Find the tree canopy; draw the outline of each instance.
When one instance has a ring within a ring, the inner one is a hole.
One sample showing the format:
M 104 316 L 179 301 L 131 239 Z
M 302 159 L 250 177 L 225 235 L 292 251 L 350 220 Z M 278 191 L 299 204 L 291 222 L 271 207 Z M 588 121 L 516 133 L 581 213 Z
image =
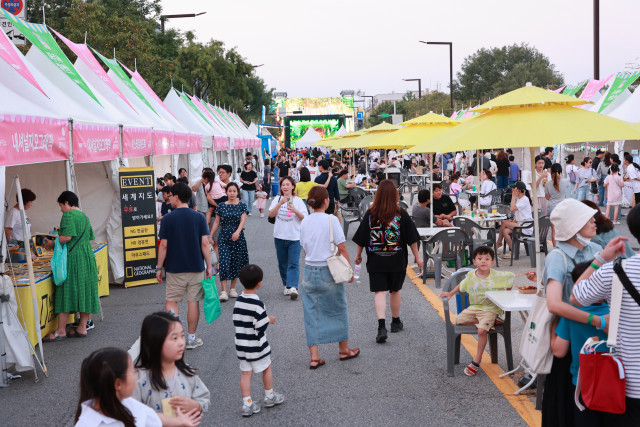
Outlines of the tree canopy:
M 418 100 L 413 94 L 409 95 L 410 92 L 404 95 L 402 101 L 396 101 L 396 114 L 402 114 L 405 120 L 409 120 L 414 118 L 431 112 L 438 113 L 443 113 L 449 117 L 453 112 L 450 106 L 450 95 L 438 91 L 425 94 Z M 376 106 L 372 113 L 373 115 L 388 114 L 393 114 L 394 109 L 393 102 L 386 101 Z M 374 126 L 384 121 L 390 122 L 390 119 L 383 119 L 379 117 L 368 117 L 366 127 Z
M 169 29 L 162 33 L 160 19 L 162 9 L 160 0 L 30 0 L 27 10 L 27 20 L 36 23 L 42 23 L 42 7 L 45 6 L 46 24 L 74 42 L 81 43 L 87 38 L 87 44 L 107 57 L 112 57 L 114 48 L 117 59 L 131 69 L 135 67 L 159 96 L 163 99 L 172 86 L 211 102 L 215 102 L 237 112 L 244 121 L 259 119 L 261 112 L 261 105 L 270 105 L 273 92 L 255 72 L 255 68 L 234 48 L 227 48 L 222 41 L 211 40 L 205 43 L 197 42 L 193 33 Z M 73 61 L 76 57 L 71 51 L 61 44 L 65 53 Z
M 548 58 L 536 49 L 526 44 L 515 44 L 499 48 L 481 49 L 465 59 L 454 83 L 454 98 L 464 101 L 481 103 L 512 90 L 525 86 L 526 82 L 531 82 L 534 86 L 556 88 L 563 84 L 564 80 L 561 74 L 555 70 L 555 66 L 551 64 Z

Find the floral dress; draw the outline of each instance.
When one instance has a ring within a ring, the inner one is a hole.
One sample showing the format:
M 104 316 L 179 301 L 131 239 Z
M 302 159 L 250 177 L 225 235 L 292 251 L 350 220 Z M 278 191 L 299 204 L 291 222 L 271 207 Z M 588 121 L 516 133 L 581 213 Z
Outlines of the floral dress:
M 240 224 L 242 215 L 248 213 L 247 207 L 245 203 L 241 202 L 237 204 L 230 204 L 224 202 L 219 204 L 215 214 L 220 217 L 220 234 L 218 240 L 218 244 L 220 260 L 219 275 L 220 280 L 232 280 L 237 278 L 240 270 L 249 263 L 247 247 L 244 231 L 241 231 L 238 241 L 233 242 L 232 236 L 238 228 Z

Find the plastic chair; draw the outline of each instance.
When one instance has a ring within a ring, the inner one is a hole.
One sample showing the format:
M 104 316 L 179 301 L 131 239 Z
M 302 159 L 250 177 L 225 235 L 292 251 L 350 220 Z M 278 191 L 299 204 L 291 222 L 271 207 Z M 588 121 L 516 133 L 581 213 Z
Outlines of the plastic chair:
M 424 228 L 429 227 L 429 226 L 428 222 L 423 219 L 424 218 L 413 216 L 411 216 L 412 219 L 416 228 Z
M 444 307 L 447 347 L 447 374 L 450 378 L 454 376 L 454 365 L 460 364 L 460 353 L 461 335 L 466 334 L 477 335 L 477 328 L 475 325 L 465 326 L 452 323 L 450 312 L 450 301 L 445 298 L 441 298 Z M 502 335 L 504 342 L 508 370 L 513 370 L 513 365 L 510 312 L 506 312 L 502 323 L 495 322 L 494 329 L 489 331 L 488 337 L 491 359 L 492 363 L 498 363 L 497 338 L 498 334 Z M 443 288 L 443 292 L 449 292 L 462 282 L 468 273 L 474 270 L 469 268 L 463 268 L 452 274 L 447 280 Z M 468 306 L 466 293 L 460 293 L 461 308 L 464 309 Z M 460 313 L 456 308 L 456 314 Z
M 349 189 L 349 195 L 350 199 L 349 206 L 351 206 L 355 207 L 359 206 L 360 201 L 364 199 L 367 195 L 367 194 L 364 189 L 357 187 L 353 187 Z
M 491 196 L 491 201 L 489 206 L 501 203 L 502 203 L 502 199 L 503 191 L 500 189 L 495 189 L 488 192 L 490 193 L 484 194 L 480 194 L 480 198 Z M 481 205 L 481 208 L 485 208 L 488 207 L 487 205 Z
M 503 214 L 507 216 L 507 218 L 509 218 L 513 215 L 510 209 L 510 205 L 500 204 L 493 204 L 491 207 L 492 211 L 494 208 L 498 214 Z
M 534 230 L 534 221 L 526 221 L 522 226 L 514 227 L 512 235 L 512 242 L 511 261 L 510 265 L 513 265 L 513 259 L 519 259 L 521 243 L 525 244 L 525 250 L 530 259 L 530 264 L 533 269 L 536 265 L 535 238 L 533 234 Z M 549 217 L 539 217 L 540 245 L 540 251 L 548 254 L 547 238 L 551 227 L 551 222 Z M 532 233 L 531 235 L 525 234 L 522 230 L 531 229 Z
M 436 289 L 441 287 L 442 271 L 442 265 L 447 261 L 455 261 L 456 269 L 462 268 L 464 244 L 467 237 L 465 232 L 459 229 L 446 229 L 439 232 L 424 242 L 423 247 L 423 283 L 426 283 L 428 259 L 432 259 L 434 264 L 434 276 Z M 441 253 L 428 252 L 428 248 L 432 248 L 437 244 L 441 249 Z
M 353 207 L 342 207 L 342 204 L 340 209 L 342 213 L 343 221 L 343 225 L 345 237 L 348 235 L 349 225 L 354 222 L 360 222 L 371 205 L 373 201 L 373 196 L 367 196 L 361 200 L 357 208 Z
M 406 210 L 410 209 L 409 208 L 408 204 L 407 203 L 403 201 L 399 201 L 398 204 L 400 207 Z
M 453 221 L 453 225 L 460 228 L 466 233 L 467 237 L 465 241 L 465 245 L 469 250 L 469 256 L 471 257 L 475 248 L 482 246 L 489 246 L 494 248 L 494 254 L 497 254 L 496 229 L 492 227 L 483 227 L 474 221 L 468 218 L 454 217 Z M 482 238 L 482 232 L 487 232 L 487 238 Z M 499 262 L 497 256 L 495 257 L 496 263 L 496 267 L 499 267 Z

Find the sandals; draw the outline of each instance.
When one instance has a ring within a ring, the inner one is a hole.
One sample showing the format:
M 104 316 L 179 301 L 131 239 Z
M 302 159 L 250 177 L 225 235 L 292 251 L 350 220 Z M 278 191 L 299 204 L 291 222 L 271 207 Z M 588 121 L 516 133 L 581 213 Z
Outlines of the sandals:
M 316 363 L 316 365 L 311 365 L 310 363 L 309 368 L 310 370 L 314 370 L 324 365 L 325 365 L 325 360 L 321 359 L 315 359 L 317 360 L 312 359 L 311 362 L 312 363 Z
M 478 372 L 480 365 L 472 361 L 470 364 L 465 367 L 464 371 L 465 375 L 470 376 L 475 376 Z
M 67 334 L 68 337 L 73 338 L 86 338 L 87 336 L 87 334 L 82 334 L 77 331 L 77 329 L 73 329 L 70 333 Z
M 360 349 L 358 348 L 352 348 L 354 349 L 349 349 L 348 352 L 343 353 L 341 352 L 339 353 L 339 357 L 340 361 L 344 361 L 352 359 L 357 357 L 360 353 Z
M 53 335 L 55 336 L 53 338 L 49 338 L 48 336 L 44 338 L 42 338 L 42 342 L 51 342 L 62 341 L 67 339 L 67 337 L 66 335 L 62 336 L 63 335 L 58 335 L 57 332 L 54 331 Z

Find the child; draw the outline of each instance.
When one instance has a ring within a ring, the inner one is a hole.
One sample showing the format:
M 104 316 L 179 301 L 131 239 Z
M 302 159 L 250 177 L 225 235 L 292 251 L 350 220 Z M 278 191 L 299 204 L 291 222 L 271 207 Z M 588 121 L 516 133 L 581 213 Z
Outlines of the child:
M 130 426 L 161 426 L 162 424 L 157 414 L 149 408 L 131 397 L 136 385 L 137 376 L 131 359 L 126 351 L 116 348 L 104 348 L 95 351 L 83 360 L 81 367 L 80 382 L 80 397 L 77 408 L 75 420 L 77 426 L 117 425 Z M 188 422 L 187 418 L 181 421 Z
M 136 367 L 141 369 L 134 394 L 135 399 L 152 408 L 159 416 L 163 425 L 181 425 L 176 417 L 180 417 L 181 412 L 192 420 L 200 420 L 202 412 L 206 412 L 210 403 L 210 392 L 201 380 L 196 374 L 196 370 L 187 364 L 183 358 L 185 347 L 185 335 L 180 319 L 171 312 L 157 312 L 145 317 L 141 328 L 140 353 L 136 361 Z
M 619 165 L 613 162 L 610 167 L 610 172 L 604 180 L 604 186 L 607 190 L 607 198 L 606 217 L 610 219 L 610 208 L 614 206 L 614 218 L 613 220 L 614 224 L 619 225 L 618 217 L 620 206 L 622 202 L 622 188 L 625 186 L 622 178 L 619 174 Z
M 468 293 L 470 306 L 457 315 L 456 323 L 460 325 L 468 325 L 475 324 L 478 329 L 478 345 L 476 355 L 470 364 L 465 368 L 464 373 L 468 376 L 473 376 L 477 374 L 480 364 L 483 352 L 487 343 L 488 333 L 493 327 L 498 317 L 503 312 L 491 301 L 485 297 L 485 292 L 489 290 L 503 290 L 512 287 L 515 275 L 511 272 L 492 270 L 495 255 L 493 249 L 487 246 L 480 246 L 473 251 L 473 262 L 477 269 L 469 272 L 464 280 L 450 292 L 441 292 L 440 297 L 450 299 L 459 291 Z
M 256 208 L 259 209 L 260 214 L 260 218 L 264 218 L 264 210 L 266 205 L 267 193 L 263 190 L 263 186 L 262 184 L 258 184 L 258 191 L 255 196 L 256 198 Z
M 274 324 L 276 320 L 274 316 L 267 316 L 264 305 L 255 292 L 262 286 L 263 272 L 259 266 L 252 264 L 248 264 L 242 268 L 239 274 L 239 278 L 245 290 L 237 299 L 233 311 L 233 320 L 235 327 L 235 341 L 237 356 L 240 361 L 240 368 L 242 372 L 240 386 L 243 399 L 242 416 L 247 417 L 260 411 L 260 407 L 251 398 L 251 378 L 253 372 L 258 373 L 262 372 L 265 391 L 265 397 L 262 404 L 266 407 L 271 407 L 284 403 L 284 396 L 273 391 L 273 379 L 270 356 L 271 350 L 265 335 L 268 324 Z
M 458 196 L 462 188 L 458 182 L 460 178 L 460 174 L 461 173 L 458 172 L 454 173 L 451 179 L 451 183 L 449 188 L 450 192 L 450 195 L 453 195 Z
M 586 340 L 591 337 L 596 337 L 600 340 L 607 340 L 607 334 L 603 331 L 596 328 L 591 322 L 593 316 L 604 318 L 604 316 L 609 314 L 609 305 L 605 302 L 600 302 L 593 305 L 584 307 L 577 307 L 581 310 L 590 313 L 588 324 L 581 323 L 560 317 L 556 327 L 552 329 L 551 346 L 555 357 L 564 358 L 570 350 L 571 354 L 571 362 L 570 369 L 574 391 L 578 380 L 579 364 L 579 353 Z M 574 425 L 604 425 L 610 414 L 587 409 L 581 412 L 574 403 Z M 577 264 L 572 271 L 572 278 L 575 283 L 586 269 L 591 265 L 593 260 Z M 607 351 L 606 345 L 600 345 L 596 350 L 603 353 Z

